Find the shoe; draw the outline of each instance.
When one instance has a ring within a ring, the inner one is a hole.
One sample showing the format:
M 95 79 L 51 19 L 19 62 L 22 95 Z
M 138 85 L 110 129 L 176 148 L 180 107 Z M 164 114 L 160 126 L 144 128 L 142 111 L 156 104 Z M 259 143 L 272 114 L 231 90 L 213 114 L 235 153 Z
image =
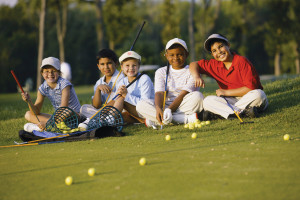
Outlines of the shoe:
M 186 115 L 185 114 L 184 123 L 184 124 L 193 123 L 198 119 L 198 114 L 196 113 L 192 113 L 194 114 Z
M 78 125 L 78 129 L 81 131 L 86 131 L 88 129 L 88 125 L 90 121 L 89 117 L 88 119 L 87 117 L 86 120 Z
M 247 108 L 243 110 L 242 115 L 242 116 L 251 118 L 255 118 L 259 117 L 259 116 L 258 112 L 257 107 L 247 107 Z
M 33 132 L 33 130 L 40 131 L 42 130 L 35 124 L 33 123 L 26 123 L 24 126 L 24 130 L 28 132 Z
M 221 117 L 221 116 L 211 112 L 210 111 L 202 110 L 200 114 L 199 115 L 200 120 L 202 121 L 215 120 L 219 119 L 223 119 L 223 117 Z
M 145 119 L 145 123 L 146 127 L 149 127 L 147 128 L 152 127 L 154 129 L 158 129 L 159 124 L 155 122 L 148 119 Z

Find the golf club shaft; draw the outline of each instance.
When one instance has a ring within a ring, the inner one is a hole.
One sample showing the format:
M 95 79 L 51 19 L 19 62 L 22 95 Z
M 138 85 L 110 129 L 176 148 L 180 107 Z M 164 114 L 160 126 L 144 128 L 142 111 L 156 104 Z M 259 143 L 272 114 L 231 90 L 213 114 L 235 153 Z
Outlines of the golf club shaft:
M 12 74 L 14 78 L 22 92 L 23 93 L 25 93 L 20 83 L 19 82 L 19 81 L 15 74 L 13 70 L 11 70 L 11 74 Z M 36 117 L 38 121 L 39 123 L 40 121 L 32 106 L 32 103 L 30 99 L 29 98 L 28 105 L 31 109 Z
M 146 22 L 147 21 L 144 21 L 135 39 L 130 49 L 131 52 L 133 48 L 142 30 Z
M 243 122 L 243 121 L 240 117 L 239 115 L 234 109 L 228 101 L 225 96 L 222 96 L 225 100 L 226 101 L 228 106 L 232 109 L 235 114 L 240 121 L 242 124 Z

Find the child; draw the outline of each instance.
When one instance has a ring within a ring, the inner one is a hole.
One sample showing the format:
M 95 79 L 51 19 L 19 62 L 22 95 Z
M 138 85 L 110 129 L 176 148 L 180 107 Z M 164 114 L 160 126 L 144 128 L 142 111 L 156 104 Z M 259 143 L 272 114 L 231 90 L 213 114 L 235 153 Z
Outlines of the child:
M 126 88 L 127 85 L 133 81 L 140 75 L 139 71 L 141 60 L 141 56 L 133 51 L 127 51 L 118 59 L 121 64 L 121 68 L 126 77 L 119 82 L 117 88 L 117 94 L 119 94 L 118 98 L 115 101 L 114 105 L 118 110 L 122 112 L 123 108 L 129 113 L 131 117 L 132 117 L 140 122 L 143 122 L 142 116 L 137 113 L 136 108 L 137 103 L 141 101 L 147 101 L 154 98 L 154 87 L 150 77 L 144 74 L 137 80 L 133 84 Z M 129 121 L 125 119 L 128 124 Z
M 173 123 L 187 123 L 194 122 L 198 118 L 197 113 L 202 111 L 202 105 L 203 95 L 199 92 L 199 88 L 196 88 L 192 77 L 189 71 L 189 66 L 185 64 L 188 54 L 188 49 L 185 42 L 179 38 L 174 38 L 167 43 L 165 52 L 165 56 L 170 65 L 169 74 L 166 74 L 167 70 L 167 66 L 157 70 L 155 74 L 155 102 L 150 102 L 140 101 L 137 106 L 137 111 L 146 118 L 145 123 L 147 127 L 152 127 L 156 129 L 158 125 Z M 165 85 L 167 83 L 167 91 L 168 91 L 165 103 L 165 111 L 163 108 Z M 168 82 L 165 84 L 166 76 L 168 76 Z
M 204 109 L 203 116 L 204 120 L 216 118 L 220 116 L 227 119 L 233 117 L 234 117 L 234 111 L 227 105 L 226 98 L 235 110 L 245 116 L 252 117 L 257 117 L 257 111 L 262 111 L 266 109 L 268 105 L 268 101 L 266 95 L 263 91 L 258 74 L 249 60 L 235 53 L 230 51 L 230 44 L 227 38 L 220 34 L 213 34 L 204 42 L 204 48 L 211 53 L 214 59 L 208 60 L 201 60 L 197 62 L 192 62 L 190 65 L 190 70 L 195 82 L 195 86 L 200 87 L 200 86 L 204 87 L 204 82 L 200 75 L 201 74 L 205 74 L 215 79 L 221 89 L 216 90 L 216 96 L 209 96 L 204 99 Z
M 94 87 L 94 95 L 92 98 L 92 105 L 88 104 L 84 104 L 81 108 L 81 109 L 80 113 L 84 115 L 89 118 L 95 114 L 103 105 L 104 103 L 108 103 L 115 95 L 116 89 L 116 85 L 120 80 L 124 78 L 124 74 L 120 72 L 116 69 L 118 64 L 119 64 L 117 54 L 116 56 L 115 52 L 109 49 L 104 49 L 100 51 L 99 51 L 97 55 L 97 64 L 98 68 L 101 72 L 103 75 L 96 83 Z
M 31 111 L 27 111 L 25 115 L 25 119 L 32 123 L 25 124 L 24 129 L 25 131 L 30 132 L 34 130 L 40 131 L 44 129 L 47 121 L 49 120 L 51 116 L 50 114 L 40 113 L 45 97 L 48 97 L 51 102 L 52 106 L 56 109 L 60 107 L 68 107 L 75 111 L 75 112 L 79 113 L 80 109 L 80 103 L 78 99 L 72 84 L 68 80 L 61 78 L 60 63 L 59 59 L 52 57 L 47 58 L 43 59 L 41 67 L 41 73 L 45 81 L 43 83 L 39 88 L 37 94 L 37 98 L 34 105 L 32 103 L 29 110 Z M 22 97 L 24 101 L 31 103 L 31 98 L 28 93 L 22 93 Z

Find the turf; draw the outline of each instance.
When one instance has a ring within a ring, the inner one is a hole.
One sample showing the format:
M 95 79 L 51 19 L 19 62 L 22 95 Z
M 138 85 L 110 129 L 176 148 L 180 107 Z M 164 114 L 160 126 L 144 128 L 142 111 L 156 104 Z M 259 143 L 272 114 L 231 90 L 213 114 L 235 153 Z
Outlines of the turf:
M 167 126 L 162 130 L 157 131 L 146 128 L 142 125 L 124 127 L 125 137 L 113 137 L 96 140 L 9 148 L 0 148 L 0 177 L 1 181 L 0 194 L 0 199 L 257 199 L 299 199 L 300 193 L 300 153 L 299 149 L 300 129 L 300 107 L 299 103 L 300 95 L 300 77 L 272 82 L 264 85 L 270 105 L 266 112 L 254 120 L 253 124 L 240 125 L 237 119 L 232 121 L 222 120 L 212 121 L 210 125 L 194 130 L 183 129 L 183 125 L 177 126 Z M 17 134 L 26 121 L 22 119 L 27 107 L 18 94 L 0 94 L 0 145 L 12 145 L 14 140 L 20 141 Z M 75 88 L 82 103 L 89 103 L 92 90 L 92 86 Z M 216 87 L 212 82 L 203 92 L 205 95 L 213 94 Z M 70 186 L 64 185 L 64 178 L 70 175 L 74 178 L 74 184 Z M 96 170 L 95 177 L 88 177 L 87 170 L 93 166 Z M 139 167 L 138 160 L 144 156 L 147 160 L 147 165 Z M 283 134 L 290 134 L 292 140 L 288 141 L 283 140 Z M 45 111 L 53 112 L 50 105 L 47 101 Z M 172 139 L 166 142 L 164 138 L 166 134 L 170 134 Z M 191 139 L 192 132 L 197 132 L 197 139 Z

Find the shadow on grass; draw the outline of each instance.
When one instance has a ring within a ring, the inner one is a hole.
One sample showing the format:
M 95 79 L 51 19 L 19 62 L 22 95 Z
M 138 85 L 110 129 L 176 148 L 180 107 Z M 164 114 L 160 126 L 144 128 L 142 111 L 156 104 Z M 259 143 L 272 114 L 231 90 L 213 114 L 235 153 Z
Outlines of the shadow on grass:
M 177 149 L 164 151 L 155 152 L 143 154 L 139 154 L 115 158 L 100 160 L 93 160 L 84 162 L 80 162 L 69 164 L 54 166 L 50 166 L 42 168 L 38 168 L 34 169 L 17 171 L 13 172 L 0 174 L 0 176 L 4 176 L 11 175 L 27 173 L 33 172 L 46 170 L 50 169 L 54 169 L 72 166 L 82 165 L 83 164 L 99 162 L 115 160 L 121 160 L 130 158 L 134 158 L 146 156 L 161 154 L 171 153 L 184 151 L 196 149 L 202 149 L 215 147 L 233 144 L 248 142 L 253 141 L 253 137 L 252 139 L 234 141 L 230 142 L 213 144 L 209 145 L 199 146 L 188 148 Z M 262 136 L 261 138 L 265 137 L 270 138 L 277 137 L 280 135 L 274 135 L 272 136 Z M 155 162 L 148 165 L 152 166 L 151 165 L 161 164 L 164 162 Z M 110 171 L 112 172 L 104 172 L 104 175 L 105 174 L 114 173 L 114 171 Z M 103 173 L 99 174 L 99 175 L 103 174 Z

